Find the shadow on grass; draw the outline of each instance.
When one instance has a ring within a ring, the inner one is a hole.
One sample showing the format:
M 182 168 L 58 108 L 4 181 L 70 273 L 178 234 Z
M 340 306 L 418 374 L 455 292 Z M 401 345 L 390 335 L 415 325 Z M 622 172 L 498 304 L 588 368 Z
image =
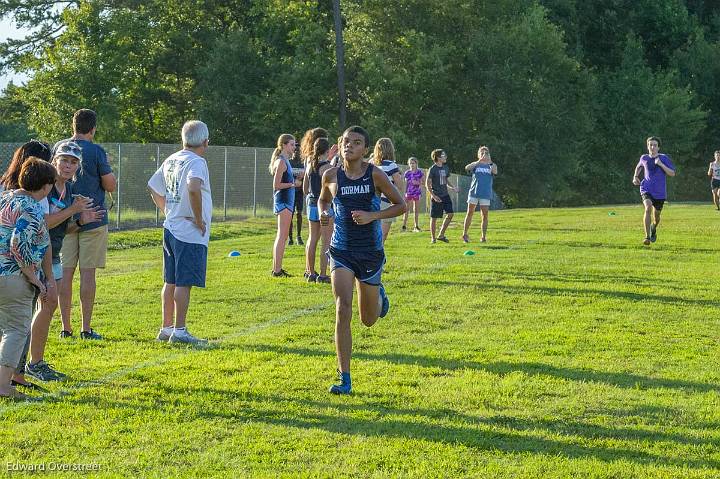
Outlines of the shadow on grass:
M 612 299 L 619 299 L 637 302 L 650 302 L 673 305 L 684 304 L 716 308 L 720 305 L 719 301 L 707 299 L 695 299 L 673 296 L 604 289 L 588 288 L 567 288 L 531 285 L 523 286 L 514 286 L 489 283 L 482 286 L 483 291 L 493 290 L 511 295 L 540 295 L 585 297 L 596 296 Z M 450 281 L 438 279 L 420 279 L 416 281 L 416 285 L 420 285 L 436 287 L 468 287 L 469 280 L 459 281 Z
M 514 363 L 499 361 L 484 363 L 473 361 L 396 353 L 388 354 L 374 354 L 362 352 L 353 352 L 353 359 L 360 359 L 368 361 L 383 361 L 391 363 L 443 369 L 452 371 L 466 369 L 483 371 L 502 376 L 518 371 L 533 376 L 546 376 L 573 381 L 592 382 L 630 389 L 674 389 L 692 392 L 720 392 L 720 385 L 681 380 L 657 378 L 628 373 L 597 371 L 585 369 L 559 367 L 547 364 L 522 362 Z M 323 351 L 304 348 L 263 345 L 236 346 L 244 350 L 316 357 L 326 357 L 334 355 L 332 351 Z M 224 345 L 222 349 L 233 348 L 229 345 Z
M 187 410 L 184 421 L 225 419 L 237 423 L 249 422 L 309 430 L 316 429 L 332 433 L 385 438 L 413 439 L 451 445 L 460 445 L 477 450 L 500 451 L 513 454 L 538 454 L 580 459 L 591 458 L 607 462 L 622 460 L 644 465 L 660 465 L 695 468 L 718 468 L 720 464 L 713 460 L 683 459 L 654 454 L 634 448 L 610 447 L 603 445 L 587 445 L 588 441 L 624 441 L 647 442 L 645 447 L 652 448 L 657 441 L 673 442 L 692 446 L 717 445 L 717 441 L 704 441 L 679 434 L 671 434 L 635 428 L 615 428 L 576 421 L 522 418 L 506 416 L 475 416 L 448 409 L 404 408 L 378 403 L 388 398 L 367 398 L 359 394 L 346 398 L 333 398 L 327 393 L 323 393 L 327 399 L 318 400 L 292 396 L 268 395 L 202 386 L 198 387 L 177 387 L 157 384 L 152 390 L 127 402 L 88 397 L 74 401 L 96 407 L 125 409 L 129 410 L 155 412 L 160 408 L 168 407 L 176 411 Z M 372 403 L 357 403 L 368 399 L 373 399 Z M 546 436 L 561 436 L 555 440 Z

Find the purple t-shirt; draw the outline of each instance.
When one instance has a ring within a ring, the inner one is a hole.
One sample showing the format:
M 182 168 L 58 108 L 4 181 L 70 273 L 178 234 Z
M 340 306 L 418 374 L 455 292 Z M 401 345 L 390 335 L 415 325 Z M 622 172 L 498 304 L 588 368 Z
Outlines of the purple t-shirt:
M 662 168 L 655 164 L 655 159 L 646 154 L 641 156 L 639 161 L 637 167 L 642 167 L 644 171 L 644 177 L 641 182 L 640 187 L 640 193 L 643 194 L 647 193 L 657 200 L 662 200 L 666 199 L 666 174 Z M 664 165 L 674 171 L 675 167 L 668 156 L 664 154 L 659 154 L 658 156 Z
M 404 175 L 405 180 L 406 184 L 406 196 L 415 197 L 419 197 L 421 194 L 421 189 L 422 179 L 424 175 L 421 169 L 414 170 L 407 170 Z

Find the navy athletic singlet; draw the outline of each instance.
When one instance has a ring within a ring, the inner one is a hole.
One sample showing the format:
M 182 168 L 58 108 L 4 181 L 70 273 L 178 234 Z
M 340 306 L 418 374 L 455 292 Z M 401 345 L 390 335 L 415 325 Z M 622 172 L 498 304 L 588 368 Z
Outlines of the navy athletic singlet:
M 381 222 L 376 220 L 364 225 L 359 225 L 354 222 L 351 214 L 353 210 L 374 211 L 380 211 L 380 198 L 376 193 L 372 174 L 374 169 L 374 165 L 368 164 L 365 174 L 361 177 L 354 180 L 347 177 L 342 166 L 337 171 L 337 192 L 332 202 L 335 213 L 335 219 L 334 228 L 331 240 L 331 247 L 339 250 L 352 251 L 379 251 L 383 250 Z
M 283 189 L 274 191 L 273 199 L 274 207 L 274 213 L 277 214 L 284 209 L 288 209 L 291 213 L 294 211 L 295 199 L 295 187 Z M 282 155 L 280 155 L 280 160 L 285 162 L 286 167 L 286 171 L 283 173 L 281 181 L 283 183 L 294 183 L 293 170 L 289 160 Z
M 322 184 L 322 178 L 319 172 L 322 167 L 329 163 L 327 161 L 318 162 L 316 169 L 312 169 L 312 167 L 308 165 L 309 171 L 309 180 L 310 180 L 308 196 L 310 199 L 311 197 L 315 204 L 317 204 L 317 200 L 320 196 Z

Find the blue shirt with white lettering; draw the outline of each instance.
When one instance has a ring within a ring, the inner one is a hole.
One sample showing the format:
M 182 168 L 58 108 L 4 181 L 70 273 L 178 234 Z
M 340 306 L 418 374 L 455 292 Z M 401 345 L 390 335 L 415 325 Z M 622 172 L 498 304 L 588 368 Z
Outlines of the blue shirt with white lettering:
M 481 164 L 476 165 L 472 172 L 471 186 L 468 195 L 471 197 L 481 199 L 491 199 L 492 197 L 493 177 L 491 164 Z
M 381 222 L 376 220 L 364 225 L 357 225 L 352 218 L 352 211 L 380 211 L 380 197 L 376 194 L 373 176 L 373 171 L 375 167 L 371 164 L 366 164 L 366 169 L 363 175 L 357 179 L 348 178 L 342 165 L 337 172 L 337 192 L 333 200 L 333 206 L 335 213 L 334 229 L 331 239 L 331 247 L 339 250 L 352 251 L 379 251 L 383 250 Z

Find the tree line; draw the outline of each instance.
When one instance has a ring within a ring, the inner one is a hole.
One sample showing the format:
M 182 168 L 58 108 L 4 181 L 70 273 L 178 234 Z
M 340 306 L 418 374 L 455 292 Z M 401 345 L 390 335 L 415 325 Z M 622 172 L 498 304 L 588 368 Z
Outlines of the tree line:
M 393 138 L 400 161 L 415 155 L 426 168 L 432 148 L 445 148 L 454 173 L 475 158 L 479 145 L 488 145 L 501 170 L 496 190 L 510 206 L 575 205 L 633 201 L 637 195 L 630 178 L 647 136 L 658 136 L 678 167 L 679 176 L 670 182 L 672 200 L 702 199 L 707 193 L 706 167 L 720 142 L 720 10 L 711 1 L 695 0 L 492 0 L 342 0 L 349 123 L 363 124 L 373 135 Z M 178 142 L 178 128 L 186 118 L 202 118 L 210 127 L 213 144 L 271 146 L 281 132 L 301 133 L 317 125 L 339 134 L 333 13 L 331 0 L 111 0 L 95 1 L 9 0 L 0 4 L 0 13 L 33 30 L 29 37 L 0 44 L 1 67 L 27 72 L 30 78 L 24 86 L 9 85 L 0 97 L 0 141 L 17 141 L 32 136 L 53 140 L 67 135 L 72 112 L 80 107 L 96 109 L 99 116 L 98 140 L 121 142 Z

